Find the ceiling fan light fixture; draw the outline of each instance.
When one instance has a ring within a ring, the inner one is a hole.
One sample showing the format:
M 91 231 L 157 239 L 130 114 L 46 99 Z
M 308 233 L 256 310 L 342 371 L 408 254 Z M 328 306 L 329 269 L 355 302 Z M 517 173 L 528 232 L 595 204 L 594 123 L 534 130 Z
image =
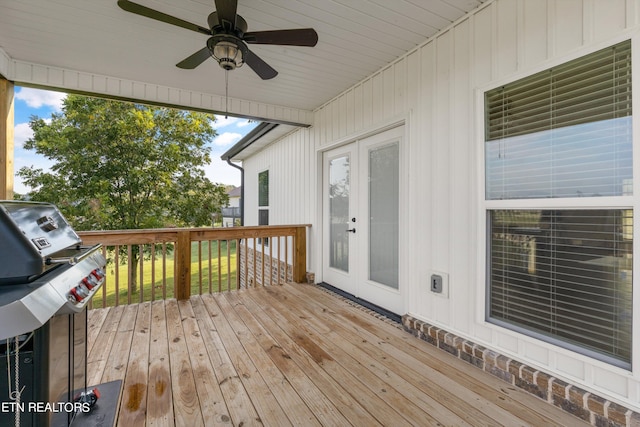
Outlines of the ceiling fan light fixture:
M 247 47 L 247 44 L 264 45 L 297 46 L 303 46 L 314 47 L 318 41 L 318 35 L 313 28 L 306 28 L 247 32 L 247 22 L 237 12 L 238 0 L 214 0 L 216 11 L 210 13 L 207 19 L 208 28 L 203 27 L 137 3 L 130 0 L 117 0 L 118 6 L 125 11 L 209 36 L 205 46 L 176 64 L 177 68 L 189 70 L 196 68 L 210 57 L 214 58 L 225 71 L 230 71 L 242 66 L 246 62 L 251 69 L 263 80 L 271 79 L 277 76 L 278 72 L 266 62 Z
M 218 63 L 220 67 L 228 71 L 240 67 L 244 64 L 245 54 L 245 49 L 243 45 L 235 40 L 231 37 L 211 37 L 207 43 L 212 56 Z

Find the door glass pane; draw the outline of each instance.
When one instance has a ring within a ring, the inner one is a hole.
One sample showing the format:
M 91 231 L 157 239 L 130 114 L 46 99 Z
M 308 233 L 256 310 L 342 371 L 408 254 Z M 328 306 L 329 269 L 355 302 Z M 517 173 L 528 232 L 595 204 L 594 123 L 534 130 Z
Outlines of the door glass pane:
M 399 145 L 395 143 L 387 146 L 369 150 L 369 182 L 369 279 L 396 289 L 398 288 L 399 212 Z
M 329 220 L 330 234 L 329 263 L 330 267 L 349 272 L 349 234 L 347 230 L 349 226 L 350 173 L 350 160 L 348 155 L 332 159 L 329 164 Z

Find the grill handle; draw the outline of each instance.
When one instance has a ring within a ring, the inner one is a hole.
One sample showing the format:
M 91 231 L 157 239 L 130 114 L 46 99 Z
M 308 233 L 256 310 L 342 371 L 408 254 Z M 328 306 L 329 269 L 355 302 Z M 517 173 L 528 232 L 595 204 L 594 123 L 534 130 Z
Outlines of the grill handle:
M 69 264 L 74 265 L 81 261 L 90 255 L 102 245 L 100 244 L 96 244 L 77 256 L 71 257 L 67 257 L 53 258 L 49 257 L 45 259 L 45 265 L 64 264 Z

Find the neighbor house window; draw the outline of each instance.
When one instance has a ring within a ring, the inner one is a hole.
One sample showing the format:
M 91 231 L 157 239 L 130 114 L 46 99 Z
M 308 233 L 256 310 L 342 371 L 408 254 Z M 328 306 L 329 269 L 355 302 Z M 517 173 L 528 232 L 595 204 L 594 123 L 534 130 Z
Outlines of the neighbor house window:
M 500 325 L 626 368 L 631 365 L 633 217 L 632 202 L 632 132 L 631 43 L 627 41 L 494 89 L 485 93 L 485 204 L 487 215 L 487 280 L 487 321 Z
M 269 169 L 259 173 L 258 176 L 258 225 L 269 225 Z M 263 239 L 266 246 L 268 243 L 268 239 Z

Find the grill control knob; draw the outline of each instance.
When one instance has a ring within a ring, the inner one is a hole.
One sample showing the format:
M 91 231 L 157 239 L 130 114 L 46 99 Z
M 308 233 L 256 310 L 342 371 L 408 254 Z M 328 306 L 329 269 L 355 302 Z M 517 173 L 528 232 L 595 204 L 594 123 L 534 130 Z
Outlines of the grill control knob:
M 82 279 L 82 283 L 89 289 L 87 290 L 91 290 L 93 289 L 95 285 L 95 281 L 90 277 L 85 277 L 87 278 Z
M 90 292 L 88 288 L 82 283 L 80 283 L 76 288 L 77 292 L 84 297 L 86 297 L 88 296 Z
M 90 276 L 93 276 L 98 282 L 104 278 L 104 273 L 101 269 L 97 268 L 98 269 L 94 269 L 90 274 Z
M 69 296 L 73 298 L 77 304 L 78 303 L 81 302 L 84 298 L 85 297 L 79 294 L 77 286 L 76 288 L 72 288 L 70 291 L 70 295 Z

